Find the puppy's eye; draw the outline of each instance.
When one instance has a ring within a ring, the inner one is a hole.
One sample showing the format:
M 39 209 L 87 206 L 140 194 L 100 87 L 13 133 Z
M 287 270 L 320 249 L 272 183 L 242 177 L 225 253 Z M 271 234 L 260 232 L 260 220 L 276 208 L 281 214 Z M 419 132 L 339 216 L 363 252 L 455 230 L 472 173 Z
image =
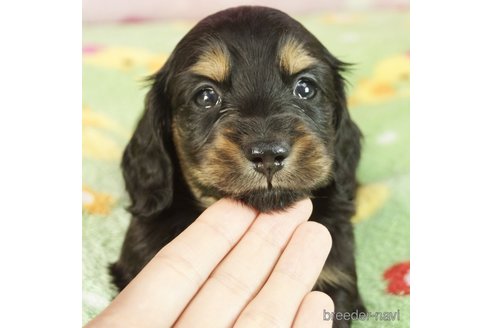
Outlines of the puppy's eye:
M 215 106 L 220 103 L 221 100 L 219 96 L 215 91 L 214 89 L 210 88 L 206 88 L 201 90 L 196 94 L 195 98 L 195 102 L 198 106 L 206 108 L 210 108 Z
M 298 80 L 293 91 L 294 95 L 302 99 L 309 99 L 313 97 L 316 93 L 316 88 L 314 84 L 314 83 L 309 80 L 305 79 L 301 79 L 299 80 Z

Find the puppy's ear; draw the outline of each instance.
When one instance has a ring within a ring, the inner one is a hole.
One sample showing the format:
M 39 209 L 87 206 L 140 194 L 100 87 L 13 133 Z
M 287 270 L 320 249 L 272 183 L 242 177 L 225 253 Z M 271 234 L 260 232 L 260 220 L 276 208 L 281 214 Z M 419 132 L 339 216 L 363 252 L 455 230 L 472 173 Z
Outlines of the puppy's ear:
M 348 111 L 345 90 L 345 81 L 342 75 L 346 68 L 349 64 L 344 63 L 329 54 L 332 67 L 335 73 L 333 76 L 335 89 L 335 108 L 334 125 L 336 130 L 335 155 L 335 181 L 342 189 L 347 196 L 351 199 L 355 197 L 357 182 L 355 173 L 360 158 L 362 133 L 357 126 L 352 120 Z
M 169 151 L 172 145 L 170 129 L 171 119 L 171 109 L 169 100 L 165 93 L 166 70 L 163 70 L 151 78 L 153 84 L 145 99 L 145 110 L 130 141 L 126 147 L 121 164 L 126 187 L 131 200 L 131 205 L 127 208 L 133 216 L 141 218 L 149 218 L 169 207 L 173 199 L 173 165 Z

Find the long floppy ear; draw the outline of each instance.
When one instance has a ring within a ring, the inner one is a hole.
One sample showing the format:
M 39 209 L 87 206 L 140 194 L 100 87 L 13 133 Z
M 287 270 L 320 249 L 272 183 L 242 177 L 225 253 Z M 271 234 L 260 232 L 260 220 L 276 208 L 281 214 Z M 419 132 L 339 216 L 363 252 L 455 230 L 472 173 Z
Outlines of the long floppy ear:
M 127 191 L 131 200 L 131 205 L 127 208 L 134 217 L 147 218 L 154 216 L 171 205 L 173 198 L 173 165 L 169 153 L 169 148 L 172 144 L 170 131 L 171 117 L 171 110 L 170 103 L 165 93 L 165 69 L 152 77 L 153 84 L 145 99 L 145 110 L 131 139 L 125 149 L 121 165 Z
M 345 90 L 345 81 L 341 74 L 348 65 L 338 60 L 330 54 L 330 59 L 335 70 L 334 79 L 334 84 L 336 93 L 336 112 L 334 125 L 336 129 L 335 156 L 335 181 L 350 199 L 354 199 L 357 186 L 356 173 L 357 166 L 360 159 L 362 134 L 358 127 L 352 120 L 348 111 Z

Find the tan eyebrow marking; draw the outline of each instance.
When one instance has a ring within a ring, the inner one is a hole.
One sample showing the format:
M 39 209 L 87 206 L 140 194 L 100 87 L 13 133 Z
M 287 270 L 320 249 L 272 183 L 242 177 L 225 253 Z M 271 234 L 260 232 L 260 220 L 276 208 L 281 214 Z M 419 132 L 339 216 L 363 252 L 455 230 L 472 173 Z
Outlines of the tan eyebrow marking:
M 280 50 L 279 55 L 279 61 L 281 69 L 290 75 L 295 74 L 301 71 L 314 64 L 317 60 L 311 56 L 303 46 L 302 43 L 292 37 L 287 37 L 283 43 Z
M 190 71 L 196 74 L 204 76 L 209 78 L 218 82 L 222 82 L 226 80 L 230 73 L 230 57 L 229 53 L 226 48 L 222 43 L 216 42 L 212 42 L 206 49 L 199 57 L 197 62 L 191 66 Z

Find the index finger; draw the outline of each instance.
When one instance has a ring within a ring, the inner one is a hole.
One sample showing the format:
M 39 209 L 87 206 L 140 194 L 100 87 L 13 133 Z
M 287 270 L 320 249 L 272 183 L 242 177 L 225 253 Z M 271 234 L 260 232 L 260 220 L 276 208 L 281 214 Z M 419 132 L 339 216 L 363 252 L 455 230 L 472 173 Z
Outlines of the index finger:
M 171 326 L 213 270 L 239 240 L 257 216 L 256 212 L 252 209 L 232 200 L 222 199 L 217 202 L 200 215 L 198 219 L 177 237 L 162 249 L 158 253 L 104 311 L 89 326 L 105 325 L 117 323 L 121 326 L 156 327 Z

